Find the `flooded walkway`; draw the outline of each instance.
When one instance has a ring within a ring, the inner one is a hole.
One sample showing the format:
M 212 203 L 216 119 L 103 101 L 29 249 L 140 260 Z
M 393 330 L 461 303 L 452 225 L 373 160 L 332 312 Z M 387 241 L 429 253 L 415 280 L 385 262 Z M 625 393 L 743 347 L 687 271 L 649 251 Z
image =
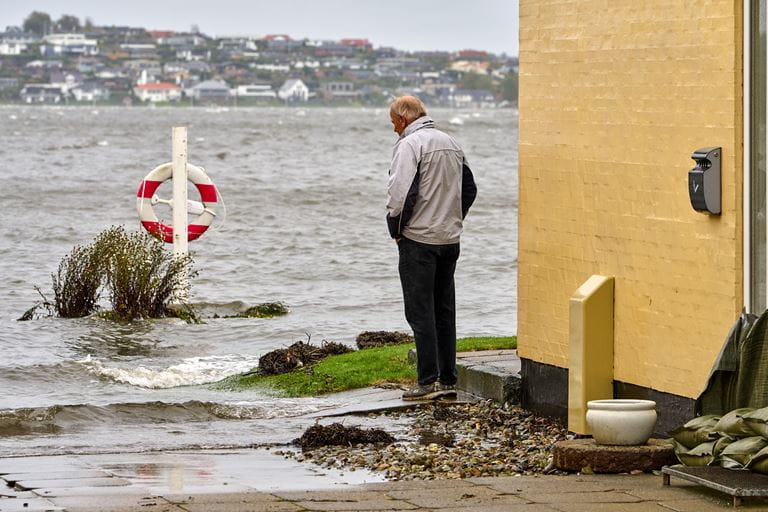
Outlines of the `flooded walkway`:
M 239 450 L 235 451 L 41 457 L 17 459 L 12 466 L 23 473 L 2 476 L 16 485 L 0 492 L 0 511 L 65 511 L 79 512 L 242 511 L 431 510 L 490 512 L 569 512 L 592 511 L 629 512 L 654 511 L 703 512 L 729 509 L 728 500 L 722 495 L 685 482 L 663 488 L 661 476 L 646 475 L 527 476 L 402 482 L 384 482 L 371 473 L 328 470 L 276 457 L 265 450 Z M 748 510 L 768 510 L 768 502 L 746 502 L 742 508 Z M 0 471 L 8 467 L 9 458 L 0 461 Z M 34 491 L 22 490 L 37 486 Z
M 0 512 L 65 511 L 91 512 L 230 511 L 432 510 L 490 512 L 578 512 L 583 511 L 632 512 L 651 511 L 704 512 L 729 508 L 727 496 L 686 482 L 664 487 L 661 476 L 648 474 L 632 475 L 517 476 L 419 481 L 384 481 L 383 475 L 362 469 L 330 468 L 279 456 L 276 448 L 262 447 L 257 448 L 222 450 L 193 450 L 0 458 L 0 477 L 7 485 L 0 488 Z M 400 401 L 400 390 L 369 388 L 336 395 L 338 406 L 304 416 L 302 423 L 309 424 L 323 417 L 345 422 L 351 421 L 375 424 L 377 420 L 364 413 L 419 405 Z M 768 501 L 747 501 L 743 509 L 768 511 Z M 286 427 L 284 438 L 301 435 Z M 398 426 L 393 423 L 386 426 L 390 430 Z

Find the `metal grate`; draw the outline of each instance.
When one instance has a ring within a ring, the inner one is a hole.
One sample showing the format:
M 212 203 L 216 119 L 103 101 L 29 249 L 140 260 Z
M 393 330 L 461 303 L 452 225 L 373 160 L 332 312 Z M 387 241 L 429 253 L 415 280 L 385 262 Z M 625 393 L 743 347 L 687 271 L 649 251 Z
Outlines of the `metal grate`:
M 735 470 L 718 467 L 690 467 L 679 465 L 662 467 L 663 485 L 670 485 L 670 477 L 674 476 L 718 491 L 733 496 L 733 507 L 739 507 L 744 497 L 768 497 L 768 475 L 764 475 L 745 470 Z

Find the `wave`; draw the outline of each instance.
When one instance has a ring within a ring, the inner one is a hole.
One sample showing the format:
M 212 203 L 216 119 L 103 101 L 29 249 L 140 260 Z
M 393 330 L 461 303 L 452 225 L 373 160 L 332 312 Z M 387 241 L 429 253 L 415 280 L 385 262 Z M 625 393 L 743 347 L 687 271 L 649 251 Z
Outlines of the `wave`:
M 94 424 L 117 425 L 136 425 L 202 422 L 220 420 L 242 420 L 265 419 L 296 416 L 317 410 L 317 406 L 302 406 L 288 402 L 276 408 L 274 403 L 256 403 L 240 402 L 226 403 L 193 400 L 179 403 L 153 402 L 119 403 L 98 406 L 89 404 L 57 405 L 46 407 L 12 409 L 0 410 L 0 437 L 20 436 L 46 433 L 57 434 Z
M 98 377 L 118 382 L 151 389 L 161 389 L 205 384 L 219 381 L 227 377 L 249 371 L 258 366 L 258 357 L 234 355 L 199 357 L 187 358 L 177 364 L 162 368 L 152 368 L 144 366 L 128 367 L 117 366 L 113 367 L 106 365 L 98 359 L 94 359 L 89 355 L 84 359 L 77 361 Z

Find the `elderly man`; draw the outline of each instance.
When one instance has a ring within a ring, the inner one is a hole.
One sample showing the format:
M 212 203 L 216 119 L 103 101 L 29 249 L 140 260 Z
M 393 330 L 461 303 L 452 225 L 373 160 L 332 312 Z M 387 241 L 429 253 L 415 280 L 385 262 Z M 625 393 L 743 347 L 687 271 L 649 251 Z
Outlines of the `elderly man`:
M 395 131 L 400 137 L 394 148 L 388 184 L 387 217 L 390 234 L 397 243 L 399 251 L 399 273 L 403 291 L 405 315 L 414 333 L 417 352 L 417 385 L 403 393 L 403 400 L 431 399 L 456 393 L 456 345 L 454 273 L 459 253 L 459 244 L 463 221 L 476 196 L 476 188 L 472 174 L 462 150 L 452 137 L 438 130 L 419 99 L 413 96 L 398 97 L 390 106 L 390 116 Z

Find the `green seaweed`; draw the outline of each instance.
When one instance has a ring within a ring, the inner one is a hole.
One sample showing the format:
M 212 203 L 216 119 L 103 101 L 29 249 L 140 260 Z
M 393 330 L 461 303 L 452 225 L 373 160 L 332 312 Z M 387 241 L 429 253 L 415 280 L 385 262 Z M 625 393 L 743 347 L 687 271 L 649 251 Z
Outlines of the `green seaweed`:
M 269 318 L 286 315 L 289 311 L 288 306 L 281 302 L 268 302 L 266 303 L 262 303 L 251 307 L 235 315 L 228 316 L 225 318 Z

